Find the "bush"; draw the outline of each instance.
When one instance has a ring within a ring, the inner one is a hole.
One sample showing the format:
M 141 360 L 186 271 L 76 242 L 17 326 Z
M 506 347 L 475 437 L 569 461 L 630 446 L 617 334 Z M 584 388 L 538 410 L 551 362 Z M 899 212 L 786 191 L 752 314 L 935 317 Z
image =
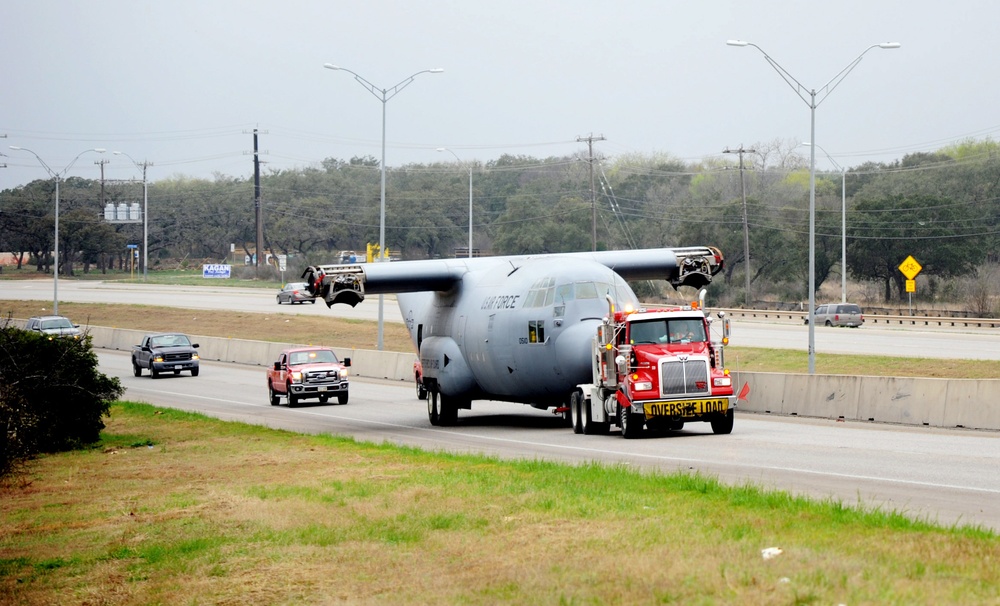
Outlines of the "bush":
M 53 338 L 16 328 L 8 319 L 0 329 L 0 479 L 6 478 L 19 469 L 29 459 L 41 452 L 56 452 L 78 448 L 98 441 L 104 425 L 102 418 L 108 413 L 111 402 L 120 397 L 124 391 L 118 379 L 109 377 L 97 371 L 98 363 L 89 335 L 80 340 Z

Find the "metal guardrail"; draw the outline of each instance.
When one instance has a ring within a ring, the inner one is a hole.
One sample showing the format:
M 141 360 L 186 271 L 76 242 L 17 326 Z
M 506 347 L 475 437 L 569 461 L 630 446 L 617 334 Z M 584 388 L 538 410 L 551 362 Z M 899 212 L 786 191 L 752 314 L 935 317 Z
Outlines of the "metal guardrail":
M 993 329 L 1000 328 L 1000 319 L 990 318 L 969 318 L 864 314 L 865 324 L 870 325 L 914 327 L 961 328 Z M 714 311 L 723 311 L 731 318 L 749 320 L 786 322 L 790 321 L 804 324 L 807 312 L 798 311 L 758 310 L 737 308 L 731 309 L 710 308 Z

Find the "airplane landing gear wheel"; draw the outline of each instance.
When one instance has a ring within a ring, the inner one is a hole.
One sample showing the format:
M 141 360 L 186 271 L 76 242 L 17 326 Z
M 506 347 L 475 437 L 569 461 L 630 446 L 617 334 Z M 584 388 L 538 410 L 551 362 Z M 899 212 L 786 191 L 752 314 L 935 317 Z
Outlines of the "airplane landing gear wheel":
M 455 397 L 451 396 L 446 396 L 442 394 L 440 397 L 440 407 L 439 424 L 442 426 L 454 426 L 457 422 L 459 403 Z
M 433 390 L 429 392 L 427 399 L 428 412 L 429 422 L 434 426 L 439 426 L 440 424 L 439 394 Z
M 571 425 L 575 434 L 582 434 L 584 431 L 582 408 L 583 404 L 582 399 L 582 395 L 579 391 L 575 391 L 571 394 L 570 401 L 570 407 Z

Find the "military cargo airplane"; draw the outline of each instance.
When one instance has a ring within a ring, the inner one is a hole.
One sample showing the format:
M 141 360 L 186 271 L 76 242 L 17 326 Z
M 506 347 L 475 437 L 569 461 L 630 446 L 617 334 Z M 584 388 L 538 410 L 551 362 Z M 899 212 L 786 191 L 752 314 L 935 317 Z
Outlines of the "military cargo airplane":
M 568 401 L 577 385 L 592 380 L 592 340 L 608 306 L 608 295 L 619 309 L 638 308 L 638 299 L 625 280 L 665 279 L 673 286 L 703 287 L 724 267 L 720 250 L 709 247 L 653 249 L 426 260 L 310 266 L 303 274 L 311 291 L 330 306 L 341 303 L 354 306 L 370 294 L 397 294 L 398 304 L 421 363 L 431 425 L 453 425 L 459 409 L 471 409 L 472 400 L 496 400 L 527 404 L 540 409 L 555 407 L 568 420 Z

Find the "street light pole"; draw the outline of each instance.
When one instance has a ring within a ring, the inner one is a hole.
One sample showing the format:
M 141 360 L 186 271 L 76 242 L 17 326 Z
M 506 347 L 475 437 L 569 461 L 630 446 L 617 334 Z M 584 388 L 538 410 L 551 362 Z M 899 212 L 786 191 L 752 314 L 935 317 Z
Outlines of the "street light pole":
M 58 299 L 59 253 L 59 218 L 60 180 L 83 154 L 89 152 L 103 153 L 107 150 L 100 148 L 92 148 L 79 153 L 62 171 L 56 171 L 49 167 L 39 155 L 30 149 L 17 146 L 8 146 L 13 150 L 25 151 L 32 154 L 55 182 L 54 223 L 54 237 L 53 306 L 53 315 L 58 315 Z
M 846 257 L 846 175 L 847 170 L 839 165 L 822 146 L 816 145 L 826 155 L 828 159 L 842 174 L 842 249 L 841 262 L 842 286 L 841 284 L 842 303 L 846 303 L 846 274 L 847 270 Z M 811 142 L 805 142 L 803 145 L 811 146 Z
M 895 49 L 901 46 L 899 42 L 888 42 L 871 45 L 822 87 L 818 89 L 808 89 L 804 86 L 757 45 L 743 40 L 728 40 L 727 45 L 741 47 L 750 46 L 755 48 L 764 55 L 765 59 L 796 93 L 810 108 L 810 141 L 815 143 L 815 110 L 857 65 L 868 52 L 875 48 L 888 49 Z M 808 295 L 809 299 L 808 320 L 808 374 L 815 374 L 815 200 L 815 144 L 810 149 L 809 241 Z M 818 100 L 816 95 L 825 90 Z
M 386 182 L 386 164 L 385 160 L 386 146 L 386 106 L 387 102 L 412 82 L 419 75 L 423 73 L 443 73 L 443 68 L 428 69 L 419 71 L 411 75 L 390 88 L 379 88 L 354 71 L 327 62 L 323 66 L 328 69 L 348 72 L 367 90 L 382 102 L 381 171 L 380 223 L 379 236 L 379 262 L 385 261 L 384 255 L 385 247 L 385 204 Z M 377 350 L 384 350 L 384 295 L 380 294 L 378 309 Z
M 148 246 L 148 194 L 147 171 L 148 166 L 152 166 L 153 162 L 145 161 L 140 163 L 125 152 L 118 151 L 114 151 L 113 154 L 118 155 L 123 155 L 129 159 L 137 168 L 141 168 L 142 172 L 143 186 L 143 281 L 147 281 L 148 254 L 147 252 Z
M 468 258 L 473 258 L 473 170 L 471 162 L 468 166 L 469 178 L 469 217 L 468 240 Z M 461 165 L 463 163 L 454 151 L 448 148 L 436 148 L 438 152 L 446 151 L 452 154 Z

